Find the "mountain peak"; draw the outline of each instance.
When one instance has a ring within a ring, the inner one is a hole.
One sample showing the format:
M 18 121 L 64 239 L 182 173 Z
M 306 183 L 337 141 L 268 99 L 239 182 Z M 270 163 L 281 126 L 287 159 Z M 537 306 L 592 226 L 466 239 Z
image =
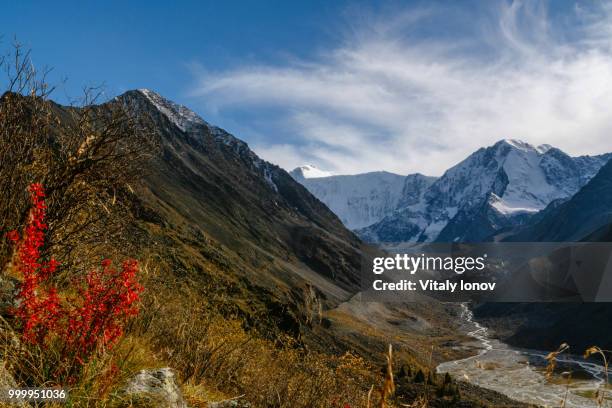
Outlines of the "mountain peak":
M 188 108 L 167 99 L 155 92 L 145 88 L 136 90 L 146 97 L 154 106 L 172 122 L 183 131 L 188 131 L 196 125 L 211 127 L 210 125 L 194 112 Z
M 544 144 L 537 146 L 535 146 L 527 142 L 517 139 L 502 139 L 493 146 L 507 145 L 514 149 L 526 152 L 535 152 L 539 154 L 543 154 L 554 147 L 548 144 Z
M 319 178 L 328 177 L 334 175 L 330 172 L 319 169 L 317 166 L 310 164 L 305 164 L 307 165 L 300 166 L 291 171 L 290 173 L 294 178 L 298 179 L 302 179 Z

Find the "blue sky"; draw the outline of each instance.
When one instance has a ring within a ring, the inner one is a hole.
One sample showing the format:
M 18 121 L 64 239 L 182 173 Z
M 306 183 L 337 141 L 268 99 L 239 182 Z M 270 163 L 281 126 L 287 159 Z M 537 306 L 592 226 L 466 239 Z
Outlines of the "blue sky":
M 35 64 L 53 67 L 52 83 L 67 78 L 54 97 L 61 102 L 78 95 L 83 86 L 104 84 L 109 98 L 130 89 L 146 87 L 195 110 L 208 121 L 221 126 L 248 142 L 259 155 L 288 169 L 307 162 L 337 173 L 385 170 L 406 174 L 415 171 L 436 175 L 477 148 L 503 138 L 519 138 L 535 144 L 550 143 L 576 155 L 612 151 L 612 29 L 610 4 L 597 2 L 524 2 L 510 1 L 373 2 L 313 1 L 203 1 L 162 3 L 150 1 L 12 2 L 0 6 L 0 31 L 6 49 L 13 36 L 32 50 Z
M 105 83 L 109 93 L 120 93 L 126 90 L 146 86 L 179 101 L 184 100 L 191 80 L 190 64 L 198 64 L 212 70 L 222 70 L 228 67 L 254 62 L 269 63 L 282 60 L 283 55 L 290 54 L 306 58 L 333 33 L 325 30 L 345 7 L 341 2 L 313 1 L 290 4 L 285 1 L 258 2 L 206 1 L 161 2 L 157 1 L 60 1 L 56 2 L 20 1 L 4 3 L 1 7 L 0 28 L 5 44 L 15 36 L 33 51 L 35 62 L 53 67 L 59 77 L 68 77 L 68 92 L 77 94 L 83 85 Z

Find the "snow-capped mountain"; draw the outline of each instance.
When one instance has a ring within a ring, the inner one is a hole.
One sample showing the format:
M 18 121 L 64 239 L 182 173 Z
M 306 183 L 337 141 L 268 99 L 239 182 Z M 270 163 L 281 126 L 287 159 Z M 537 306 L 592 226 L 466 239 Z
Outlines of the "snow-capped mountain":
M 307 164 L 296 168 L 289 173 L 297 180 L 301 182 L 303 179 L 319 178 L 332 176 L 332 172 L 325 171 L 320 169 L 316 166 L 311 164 Z
M 534 214 L 545 208 L 551 201 L 573 196 L 608 160 L 611 155 L 571 157 L 560 150 L 548 145 L 536 146 L 517 140 L 503 140 L 487 148 L 481 148 L 459 164 L 449 169 L 427 189 L 420 199 L 402 207 L 377 223 L 358 231 L 364 239 L 375 242 L 480 241 L 502 228 L 521 224 Z
M 295 169 L 290 173 L 296 180 L 300 182 L 316 197 L 327 205 L 341 220 L 347 228 L 355 229 L 362 228 L 373 224 L 390 214 L 402 204 L 421 195 L 435 179 L 418 174 L 406 176 L 385 172 L 374 172 L 355 175 L 341 175 L 325 177 L 303 177 L 303 169 L 309 166 L 303 166 Z

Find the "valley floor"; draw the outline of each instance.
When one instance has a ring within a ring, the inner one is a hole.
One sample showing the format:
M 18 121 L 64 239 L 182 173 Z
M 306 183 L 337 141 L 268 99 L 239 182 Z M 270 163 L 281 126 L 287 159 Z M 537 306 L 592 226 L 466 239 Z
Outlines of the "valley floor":
M 560 371 L 572 371 L 573 377 L 569 384 L 563 378 L 547 380 L 544 374 L 545 359 L 547 352 L 514 348 L 489 336 L 488 329 L 473 319 L 473 314 L 466 304 L 462 304 L 463 311 L 462 316 L 464 321 L 463 328 L 473 339 L 465 345 L 477 351 L 477 354 L 466 358 L 442 363 L 436 368 L 439 373 L 449 373 L 455 377 L 485 388 L 497 391 L 518 401 L 545 406 L 560 406 L 566 398 L 565 407 L 598 407 L 597 401 L 593 397 L 599 388 L 606 380 L 603 366 L 584 361 L 581 357 L 560 356 L 558 366 Z

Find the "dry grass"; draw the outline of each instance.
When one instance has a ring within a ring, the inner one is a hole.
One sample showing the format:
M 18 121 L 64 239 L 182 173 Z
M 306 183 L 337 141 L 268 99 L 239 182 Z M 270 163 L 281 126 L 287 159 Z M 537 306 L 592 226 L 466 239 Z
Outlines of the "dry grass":
M 186 401 L 193 407 L 206 407 L 210 401 L 221 401 L 237 397 L 250 403 L 252 407 L 304 408 L 343 407 L 348 404 L 353 408 L 366 407 L 369 386 L 376 380 L 377 368 L 354 354 L 334 355 L 312 351 L 289 336 L 276 334 L 264 336 L 253 329 L 245 330 L 245 318 L 220 314 L 218 298 L 211 304 L 205 287 L 188 279 L 181 280 L 172 278 L 167 265 L 142 262 L 143 268 L 142 278 L 146 289 L 140 314 L 127 329 L 127 336 L 110 352 L 102 352 L 84 366 L 80 376 L 69 388 L 70 401 L 66 406 L 81 407 L 118 407 L 147 406 L 146 402 L 134 400 L 121 393 L 127 382 L 141 369 L 169 366 L 177 370 Z M 0 351 L 4 363 L 19 386 L 35 386 L 40 387 L 63 386 L 54 375 L 59 353 L 54 347 L 43 349 L 21 343 L 10 322 L 3 319 L 0 328 Z M 388 400 L 394 389 L 392 354 L 391 347 L 388 352 L 385 379 L 380 392 L 376 397 L 380 407 L 389 407 Z
M 399 404 L 403 407 L 412 408 L 427 408 L 429 407 L 429 403 L 427 398 L 425 397 L 427 396 L 420 396 L 413 402 L 409 404 Z
M 607 350 L 604 350 L 597 346 L 592 346 L 585 350 L 584 357 L 586 359 L 593 355 L 598 355 L 601 359 L 603 364 L 605 376 L 605 383 L 603 387 L 598 388 L 596 395 L 598 406 L 603 407 L 605 401 L 607 392 L 607 388 L 609 384 L 608 367 L 608 359 L 606 354 L 611 352 Z
M 371 408 L 373 405 L 373 401 L 374 391 L 376 390 L 379 395 L 378 408 L 384 408 L 389 407 L 389 399 L 395 394 L 395 384 L 393 370 L 393 352 L 392 345 L 389 344 L 388 350 L 385 356 L 386 362 L 384 369 L 384 381 L 380 387 L 376 387 L 372 385 L 367 395 L 367 408 Z
M 141 340 L 130 336 L 125 337 L 111 352 L 101 352 L 81 367 L 79 376 L 70 386 L 56 376 L 60 359 L 59 347 L 51 347 L 43 348 L 21 342 L 20 337 L 6 320 L 0 319 L 0 354 L 4 368 L 9 375 L 14 386 L 23 387 L 38 387 L 53 388 L 58 387 L 67 390 L 69 397 L 68 403 L 48 404 L 44 406 L 81 407 L 105 407 L 130 406 L 125 401 L 121 391 L 126 382 L 140 369 L 158 366 L 163 363 L 155 360 L 155 356 Z
M 571 347 L 566 343 L 562 343 L 557 350 L 549 353 L 545 358 L 547 361 L 546 372 L 546 376 L 549 380 L 553 376 L 557 363 L 558 356 L 566 351 Z
M 604 377 L 604 384 L 598 388 L 594 396 L 597 401 L 598 407 L 603 407 L 606 401 L 609 383 L 609 377 L 608 373 L 609 367 L 608 356 L 611 352 L 608 350 L 604 350 L 597 346 L 592 346 L 585 350 L 583 357 L 586 359 L 594 355 L 599 356 L 601 359 L 603 365 Z M 570 346 L 566 343 L 562 343 L 557 350 L 550 353 L 545 357 L 547 361 L 546 375 L 549 380 L 552 379 L 557 363 L 557 359 L 559 355 L 569 350 Z M 562 408 L 566 406 L 572 379 L 572 375 L 571 371 L 566 371 L 560 374 L 565 380 L 565 394 L 561 403 Z
M 202 301 L 200 297 L 185 287 L 181 293 L 165 294 L 158 291 L 149 300 L 149 306 L 141 321 L 149 323 L 136 329 L 159 353 L 160 358 L 178 370 L 183 381 L 185 391 L 194 393 L 186 397 L 196 403 L 201 402 L 200 386 L 204 385 L 207 390 L 219 390 L 223 395 L 231 397 L 241 395 L 255 407 L 323 407 L 342 406 L 347 403 L 354 407 L 364 406 L 368 385 L 372 379 L 373 368 L 362 359 L 350 354 L 335 356 L 309 351 L 297 344 L 294 339 L 286 336 L 271 340 L 245 330 L 241 319 L 222 316 Z

